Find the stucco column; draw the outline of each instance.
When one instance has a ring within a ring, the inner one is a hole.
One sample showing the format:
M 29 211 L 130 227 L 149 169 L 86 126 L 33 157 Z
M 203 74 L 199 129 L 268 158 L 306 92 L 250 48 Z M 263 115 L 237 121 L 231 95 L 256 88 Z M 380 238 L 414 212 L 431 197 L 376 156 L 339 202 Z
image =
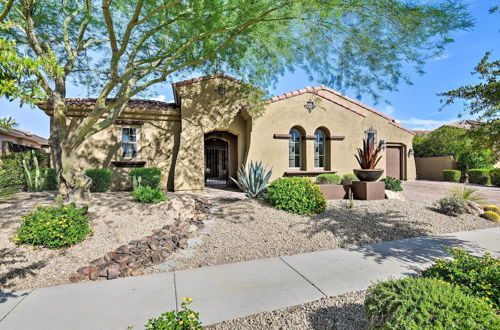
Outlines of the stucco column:
M 304 140 L 305 148 L 303 156 L 304 158 L 305 156 L 305 162 L 302 164 L 305 164 L 305 169 L 303 170 L 309 171 L 313 171 L 315 170 L 314 163 L 314 136 L 311 136 L 307 135 L 305 141 Z

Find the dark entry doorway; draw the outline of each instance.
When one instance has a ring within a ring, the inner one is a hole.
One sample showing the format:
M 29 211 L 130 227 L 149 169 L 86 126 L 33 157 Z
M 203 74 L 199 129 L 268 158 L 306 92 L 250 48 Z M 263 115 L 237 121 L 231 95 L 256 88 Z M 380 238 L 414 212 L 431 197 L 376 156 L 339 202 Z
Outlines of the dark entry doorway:
M 207 186 L 228 185 L 229 181 L 228 163 L 228 155 L 229 143 L 219 138 L 209 138 L 205 140 L 205 185 Z

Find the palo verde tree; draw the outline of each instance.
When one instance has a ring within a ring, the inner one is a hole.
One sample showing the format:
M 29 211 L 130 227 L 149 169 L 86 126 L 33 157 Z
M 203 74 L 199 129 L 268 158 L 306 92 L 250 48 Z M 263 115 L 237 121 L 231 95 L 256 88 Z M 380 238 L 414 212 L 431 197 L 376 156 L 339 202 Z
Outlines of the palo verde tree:
M 50 143 L 60 181 L 60 193 L 69 197 L 76 191 L 80 178 L 74 169 L 75 152 L 85 139 L 113 124 L 131 98 L 142 95 L 155 85 L 190 75 L 223 72 L 230 73 L 255 86 L 265 89 L 287 70 L 301 67 L 313 78 L 340 90 L 349 89 L 378 98 L 381 90 L 394 90 L 399 82 L 410 82 L 402 70 L 403 64 L 410 64 L 419 72 L 426 60 L 441 54 L 454 32 L 469 28 L 472 24 L 465 5 L 459 0 L 436 2 L 399 0 L 168 0 L 16 0 L 6 18 L 10 28 L 1 30 L 1 37 L 15 43 L 17 56 L 30 58 L 42 66 L 25 77 L 26 85 L 34 80 L 43 90 L 45 99 L 53 105 Z M 86 117 L 78 122 L 67 117 L 65 96 L 69 82 L 81 87 L 89 87 L 97 101 Z

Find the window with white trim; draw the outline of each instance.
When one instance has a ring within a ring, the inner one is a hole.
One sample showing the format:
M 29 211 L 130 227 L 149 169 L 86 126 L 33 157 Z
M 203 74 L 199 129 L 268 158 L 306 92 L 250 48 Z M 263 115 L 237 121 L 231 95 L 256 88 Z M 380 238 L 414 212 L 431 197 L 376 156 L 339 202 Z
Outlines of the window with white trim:
M 122 127 L 122 158 L 136 158 L 138 154 L 137 130 L 137 128 L 128 127 L 124 127 L 123 129 Z
M 323 131 L 321 130 L 316 130 L 314 134 L 315 135 L 314 146 L 314 164 L 315 168 L 324 168 L 325 166 L 325 135 Z
M 296 129 L 291 129 L 289 133 L 290 134 L 289 145 L 289 168 L 300 168 L 301 154 L 301 133 Z

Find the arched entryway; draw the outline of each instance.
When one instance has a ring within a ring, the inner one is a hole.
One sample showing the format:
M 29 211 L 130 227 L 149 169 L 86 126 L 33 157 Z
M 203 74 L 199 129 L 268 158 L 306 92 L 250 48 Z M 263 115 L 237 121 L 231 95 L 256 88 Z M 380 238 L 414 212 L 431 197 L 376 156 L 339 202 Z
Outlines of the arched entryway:
M 229 177 L 235 177 L 237 169 L 237 136 L 225 131 L 217 131 L 205 134 L 205 146 L 204 150 L 205 158 L 205 186 L 228 186 L 233 185 L 232 181 Z

